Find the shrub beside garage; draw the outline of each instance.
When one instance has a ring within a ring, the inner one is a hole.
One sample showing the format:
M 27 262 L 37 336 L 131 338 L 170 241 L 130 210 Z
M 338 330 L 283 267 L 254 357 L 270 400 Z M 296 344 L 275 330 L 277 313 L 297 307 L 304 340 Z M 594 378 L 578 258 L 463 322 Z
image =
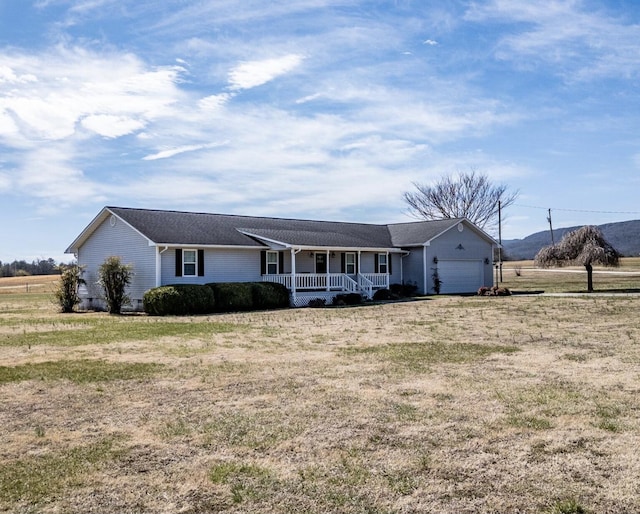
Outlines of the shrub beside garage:
M 188 284 L 168 285 L 152 289 L 146 292 L 143 299 L 144 310 L 147 314 L 156 316 L 169 315 L 207 314 L 214 312 L 225 312 L 259 310 L 282 308 L 289 307 L 289 292 L 286 287 L 280 284 L 265 282 L 248 282 L 244 283 L 211 283 L 203 285 Z

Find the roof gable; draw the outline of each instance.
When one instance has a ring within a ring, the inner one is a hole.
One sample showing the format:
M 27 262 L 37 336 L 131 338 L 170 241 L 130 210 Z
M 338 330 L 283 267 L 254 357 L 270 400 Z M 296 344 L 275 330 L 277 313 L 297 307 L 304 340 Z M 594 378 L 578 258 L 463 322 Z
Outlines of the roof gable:
M 461 223 L 470 228 L 480 237 L 493 244 L 497 244 L 497 242 L 474 224 L 465 218 L 452 218 L 450 219 L 421 221 L 405 223 L 392 224 L 388 225 L 392 240 L 394 246 L 404 247 L 428 245 L 432 241 L 457 226 Z

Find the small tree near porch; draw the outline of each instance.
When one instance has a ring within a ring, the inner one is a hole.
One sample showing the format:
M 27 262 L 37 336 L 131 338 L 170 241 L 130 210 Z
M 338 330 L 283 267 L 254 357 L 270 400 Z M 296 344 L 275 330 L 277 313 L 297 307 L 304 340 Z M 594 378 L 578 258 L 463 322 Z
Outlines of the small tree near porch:
M 535 265 L 542 268 L 559 267 L 570 265 L 584 265 L 587 272 L 587 286 L 588 292 L 593 292 L 593 265 L 598 264 L 606 266 L 618 266 L 620 254 L 610 243 L 606 241 L 600 230 L 594 226 L 585 226 L 566 234 L 559 243 L 541 248 L 535 258 Z

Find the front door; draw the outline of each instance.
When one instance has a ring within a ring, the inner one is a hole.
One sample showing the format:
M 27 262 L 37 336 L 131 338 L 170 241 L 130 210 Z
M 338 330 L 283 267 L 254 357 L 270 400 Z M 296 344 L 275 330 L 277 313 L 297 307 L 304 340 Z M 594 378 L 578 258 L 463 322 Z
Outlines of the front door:
M 315 274 L 327 274 L 327 255 L 324 253 L 315 253 Z

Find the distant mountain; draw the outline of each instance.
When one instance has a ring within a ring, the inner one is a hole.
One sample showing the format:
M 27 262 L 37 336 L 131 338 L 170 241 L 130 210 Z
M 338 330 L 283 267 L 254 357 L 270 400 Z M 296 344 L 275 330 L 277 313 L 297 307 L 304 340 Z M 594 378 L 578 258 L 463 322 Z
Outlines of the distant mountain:
M 607 240 L 624 256 L 640 256 L 640 219 L 622 222 L 604 224 L 598 226 Z M 528 236 L 523 239 L 503 240 L 503 254 L 507 260 L 520 260 L 533 259 L 539 250 L 544 246 L 551 244 L 551 238 L 550 231 L 542 231 Z M 568 228 L 554 229 L 554 242 L 559 242 L 564 234 L 581 227 L 577 226 Z

